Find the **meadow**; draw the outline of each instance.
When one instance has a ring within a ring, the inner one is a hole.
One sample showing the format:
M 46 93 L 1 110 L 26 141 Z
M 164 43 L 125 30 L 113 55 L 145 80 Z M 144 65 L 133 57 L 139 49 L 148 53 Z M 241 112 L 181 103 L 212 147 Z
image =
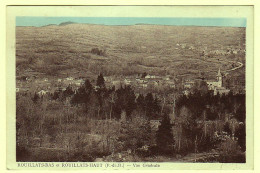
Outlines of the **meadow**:
M 206 72 L 208 77 L 213 77 L 220 66 L 223 71 L 231 68 L 232 64 L 228 61 L 238 61 L 244 63 L 245 59 L 245 28 L 219 27 L 198 27 L 192 26 L 188 27 L 178 26 L 143 25 L 123 26 L 114 26 L 83 24 L 74 24 L 64 25 L 53 25 L 41 27 L 16 27 L 16 67 L 17 76 L 27 74 L 26 70 L 30 69 L 40 76 L 54 76 L 63 77 L 69 74 L 74 77 L 85 76 L 91 77 L 97 75 L 101 72 L 106 76 L 115 75 L 131 75 L 146 72 L 152 74 L 189 76 L 194 77 L 200 72 Z M 225 52 L 229 49 L 241 50 L 237 54 L 221 55 L 213 52 L 219 50 Z M 205 51 L 207 55 L 204 57 Z M 94 50 L 99 50 L 103 53 Z

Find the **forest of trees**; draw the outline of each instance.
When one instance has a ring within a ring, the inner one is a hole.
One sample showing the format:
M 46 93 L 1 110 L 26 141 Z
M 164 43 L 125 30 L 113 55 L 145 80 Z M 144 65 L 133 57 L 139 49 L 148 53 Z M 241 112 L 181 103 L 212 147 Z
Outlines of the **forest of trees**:
M 246 134 L 245 133 L 245 95 L 241 94 L 237 95 L 233 95 L 231 91 L 228 95 L 214 95 L 210 92 L 204 93 L 198 91 L 188 96 L 181 96 L 178 100 L 176 104 L 176 114 L 177 116 L 175 122 L 175 126 L 182 126 L 182 129 L 181 133 L 184 134 L 179 138 L 184 138 L 187 142 L 186 148 L 184 147 L 181 148 L 177 147 L 177 151 L 184 152 L 193 152 L 191 151 L 200 152 L 211 150 L 209 149 L 220 147 L 223 152 L 227 150 L 234 149 L 233 154 L 229 153 L 224 155 L 223 157 L 228 159 L 221 161 L 227 161 L 232 158 L 232 154 L 239 155 L 237 152 L 245 152 L 245 145 L 246 147 L 245 138 Z M 223 148 L 225 143 L 232 143 L 233 147 L 229 146 L 227 148 Z M 243 161 L 244 157 L 238 156 L 236 161 Z
M 40 96 L 36 93 L 32 94 L 17 94 L 16 126 L 17 130 L 17 161 L 93 161 L 99 157 L 107 157 L 117 153 L 121 153 L 130 150 L 135 157 L 120 161 L 140 161 L 145 158 L 160 155 L 166 156 L 174 158 L 178 154 L 184 156 L 190 153 L 211 152 L 213 149 L 219 152 L 220 157 L 219 162 L 244 162 L 245 158 L 244 153 L 246 149 L 245 138 L 245 95 L 234 95 L 231 93 L 223 96 L 217 95 L 216 96 L 200 87 L 188 96 L 182 95 L 177 98 L 174 115 L 174 121 L 170 118 L 168 109 L 162 109 L 162 101 L 157 97 L 156 93 L 138 94 L 129 86 L 123 86 L 116 90 L 114 87 L 106 88 L 102 73 L 97 78 L 95 85 L 91 84 L 89 80 L 86 80 L 83 85 L 74 91 L 71 86 L 68 86 L 65 91 L 57 90 L 53 93 L 44 96 Z M 36 146 L 46 148 L 60 148 L 59 155 L 55 150 L 48 155 L 38 159 L 33 156 L 34 150 Z M 150 120 L 157 120 L 161 123 L 156 130 L 151 127 Z

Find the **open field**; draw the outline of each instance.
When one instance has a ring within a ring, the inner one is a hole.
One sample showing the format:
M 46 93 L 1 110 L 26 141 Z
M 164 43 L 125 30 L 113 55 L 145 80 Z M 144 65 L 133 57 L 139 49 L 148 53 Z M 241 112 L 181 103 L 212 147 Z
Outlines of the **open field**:
M 85 76 L 90 77 L 97 74 L 102 71 L 104 75 L 129 75 L 146 72 L 152 74 L 166 75 L 164 74 L 187 76 L 197 76 L 199 72 L 207 72 L 207 77 L 214 77 L 216 72 L 219 67 L 224 71 L 232 68 L 230 61 L 238 61 L 244 63 L 245 59 L 245 28 L 219 27 L 195 27 L 147 25 L 119 26 L 113 26 L 82 24 L 70 24 L 61 26 L 55 25 L 40 27 L 16 27 L 16 38 L 17 76 L 26 74 L 28 69 L 38 75 L 63 77 L 69 75 L 74 77 Z M 226 52 L 230 49 L 235 50 L 236 54 L 222 54 L 214 52 L 215 50 Z M 94 48 L 104 51 L 102 55 L 91 51 Z M 203 50 L 207 55 L 203 57 Z

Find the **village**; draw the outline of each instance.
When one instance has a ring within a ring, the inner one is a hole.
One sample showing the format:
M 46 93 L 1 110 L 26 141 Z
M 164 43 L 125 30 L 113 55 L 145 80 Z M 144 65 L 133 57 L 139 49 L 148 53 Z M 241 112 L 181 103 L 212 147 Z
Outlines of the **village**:
M 116 90 L 124 86 L 130 86 L 134 89 L 136 93 L 143 94 L 150 92 L 155 93 L 159 93 L 168 90 L 174 90 L 187 96 L 191 93 L 191 89 L 194 87 L 196 82 L 200 82 L 202 81 L 206 82 L 208 90 L 213 92 L 214 95 L 221 94 L 228 94 L 231 90 L 231 86 L 226 86 L 220 69 L 220 67 L 217 73 L 216 71 L 216 78 L 214 79 L 207 80 L 203 77 L 199 76 L 193 80 L 191 79 L 181 79 L 181 80 L 177 77 L 168 75 L 164 76 L 160 76 L 152 75 L 145 73 L 134 76 L 118 76 L 120 77 L 112 76 L 104 76 L 105 84 L 107 88 L 115 87 Z M 74 91 L 77 89 L 85 82 L 86 78 L 76 78 L 70 77 L 54 79 L 56 78 L 47 79 L 49 78 L 25 77 L 18 77 L 17 80 L 16 92 L 32 92 L 37 93 L 42 96 L 48 93 L 54 93 L 56 90 L 65 91 L 68 86 L 71 86 Z M 96 81 L 92 80 L 93 86 L 95 86 L 95 82 Z M 236 81 L 235 86 L 240 86 Z M 238 92 L 234 86 L 233 90 Z

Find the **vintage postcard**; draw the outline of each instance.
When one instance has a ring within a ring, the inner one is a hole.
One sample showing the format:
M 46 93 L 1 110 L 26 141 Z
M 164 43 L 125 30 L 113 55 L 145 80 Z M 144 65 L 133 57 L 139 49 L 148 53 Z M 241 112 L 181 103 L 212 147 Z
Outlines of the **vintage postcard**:
M 248 6 L 7 6 L 7 55 L 6 59 L 7 81 L 7 169 L 18 170 L 66 169 L 81 170 L 127 169 L 136 170 L 180 170 L 186 169 L 199 170 L 253 169 L 254 158 L 253 135 L 253 98 L 253 6 Z

